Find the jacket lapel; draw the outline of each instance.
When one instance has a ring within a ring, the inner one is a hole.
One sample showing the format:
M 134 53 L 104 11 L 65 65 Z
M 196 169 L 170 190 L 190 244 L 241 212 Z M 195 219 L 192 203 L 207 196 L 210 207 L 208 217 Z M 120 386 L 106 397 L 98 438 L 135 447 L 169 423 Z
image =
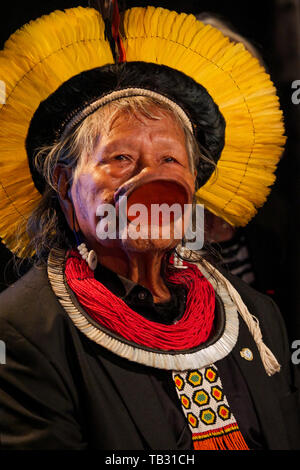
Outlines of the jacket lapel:
M 276 450 L 283 450 L 290 449 L 288 438 L 285 430 L 286 425 L 283 419 L 282 413 L 278 397 L 274 392 L 274 377 L 269 377 L 266 373 L 260 358 L 260 355 L 255 342 L 246 325 L 242 319 L 240 319 L 240 333 L 235 347 L 232 352 L 247 384 L 254 403 L 262 430 L 269 449 Z M 249 348 L 253 354 L 253 360 L 245 360 L 240 353 L 243 348 Z
M 146 371 L 144 367 L 116 357 L 114 361 L 104 359 L 101 354 L 101 362 L 106 369 L 123 400 L 127 407 L 129 414 L 150 448 L 158 450 L 176 449 L 176 444 L 175 439 L 168 426 L 164 411 L 149 376 L 149 369 Z

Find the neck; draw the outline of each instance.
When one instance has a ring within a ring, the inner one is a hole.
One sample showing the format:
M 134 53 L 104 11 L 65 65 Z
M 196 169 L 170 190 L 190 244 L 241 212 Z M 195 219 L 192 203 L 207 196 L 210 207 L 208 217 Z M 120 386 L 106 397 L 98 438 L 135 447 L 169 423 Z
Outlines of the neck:
M 162 276 L 162 265 L 165 254 L 165 251 L 156 250 L 144 252 L 139 252 L 127 251 L 125 252 L 121 249 L 106 250 L 101 248 L 101 250 L 97 250 L 98 257 L 102 265 L 123 276 L 149 289 L 153 296 L 154 302 L 165 302 L 169 300 L 171 296 L 168 288 Z

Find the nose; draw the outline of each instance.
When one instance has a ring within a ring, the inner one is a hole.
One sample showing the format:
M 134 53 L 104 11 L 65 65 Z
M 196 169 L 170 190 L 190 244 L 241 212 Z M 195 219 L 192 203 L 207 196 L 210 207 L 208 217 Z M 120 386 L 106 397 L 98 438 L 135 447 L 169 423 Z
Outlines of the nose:
M 137 184 L 141 180 L 148 180 L 155 171 L 158 166 L 158 164 L 150 154 L 145 155 L 141 155 L 136 164 L 135 171 L 131 175 L 130 179 L 128 180 L 116 191 L 114 196 L 115 202 L 126 193 L 129 189 Z
M 114 197 L 115 202 L 116 202 L 123 196 L 132 188 L 139 185 L 140 181 L 146 181 L 150 179 L 155 170 L 152 168 L 148 166 L 144 167 L 138 168 L 134 175 L 128 180 L 115 192 Z
M 145 173 L 145 171 L 157 168 L 158 167 L 158 163 L 156 158 L 152 154 L 147 152 L 141 155 L 140 156 L 137 162 L 135 174 L 140 174 L 143 170 Z

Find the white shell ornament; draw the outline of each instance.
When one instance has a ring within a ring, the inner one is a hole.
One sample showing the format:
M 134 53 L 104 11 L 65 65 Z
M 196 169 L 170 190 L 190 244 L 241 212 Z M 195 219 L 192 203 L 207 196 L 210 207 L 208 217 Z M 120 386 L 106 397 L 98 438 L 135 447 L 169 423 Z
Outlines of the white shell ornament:
M 89 268 L 94 271 L 96 269 L 98 261 L 97 258 L 97 256 L 94 250 L 91 250 L 88 254 L 87 261 Z
M 88 251 L 87 247 L 86 247 L 85 243 L 81 243 L 81 244 L 77 246 L 77 248 L 81 256 L 87 263 L 90 269 L 94 271 L 96 269 L 98 261 L 97 258 L 97 256 L 94 250 Z

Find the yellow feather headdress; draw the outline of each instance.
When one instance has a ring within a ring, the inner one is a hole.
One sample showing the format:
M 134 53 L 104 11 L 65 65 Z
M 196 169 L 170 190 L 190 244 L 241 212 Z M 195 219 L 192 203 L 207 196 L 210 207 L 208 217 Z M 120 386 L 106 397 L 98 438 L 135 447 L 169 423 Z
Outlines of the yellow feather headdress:
M 252 57 L 242 44 L 234 44 L 214 27 L 201 23 L 192 15 L 180 14 L 160 8 L 148 7 L 144 8 L 134 8 L 125 12 L 122 36 L 127 62 L 141 61 L 168 66 L 187 75 L 205 88 L 218 106 L 226 122 L 225 145 L 217 166 L 217 172 L 197 191 L 197 200 L 214 213 L 234 225 L 246 225 L 264 202 L 275 179 L 274 173 L 285 143 L 283 120 L 276 92 L 269 76 L 256 58 Z M 105 38 L 103 20 L 95 9 L 78 7 L 64 11 L 56 11 L 26 25 L 11 36 L 0 53 L 0 78 L 6 85 L 6 101 L 0 107 L 0 235 L 7 247 L 21 257 L 26 243 L 26 222 L 41 197 L 33 183 L 26 155 L 25 142 L 31 120 L 39 104 L 70 78 L 83 71 L 114 63 L 109 43 Z

